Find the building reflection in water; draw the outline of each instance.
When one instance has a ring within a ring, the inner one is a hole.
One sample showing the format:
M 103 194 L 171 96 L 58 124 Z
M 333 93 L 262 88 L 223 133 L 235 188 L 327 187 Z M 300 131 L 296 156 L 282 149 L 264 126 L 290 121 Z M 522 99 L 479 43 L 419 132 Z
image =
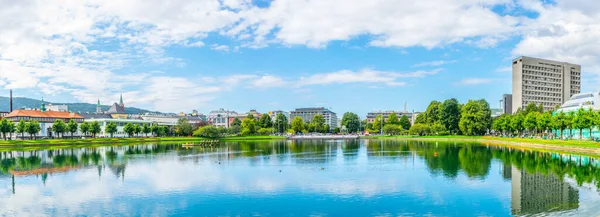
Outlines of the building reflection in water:
M 552 173 L 547 174 L 531 173 L 524 170 L 520 170 L 514 166 L 504 167 L 503 175 L 505 178 L 510 174 L 512 190 L 511 198 L 512 212 L 513 215 L 529 215 L 541 213 L 554 212 L 576 209 L 579 207 L 579 194 L 578 190 Z

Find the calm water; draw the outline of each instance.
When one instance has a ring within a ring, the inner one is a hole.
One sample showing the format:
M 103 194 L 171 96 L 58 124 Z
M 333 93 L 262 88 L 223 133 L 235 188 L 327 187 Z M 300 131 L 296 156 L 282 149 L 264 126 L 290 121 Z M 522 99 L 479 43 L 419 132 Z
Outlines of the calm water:
M 0 152 L 0 216 L 280 216 L 501 216 L 524 215 L 563 216 L 600 216 L 600 159 L 490 147 L 476 144 L 404 141 L 306 141 L 302 142 L 282 141 L 270 142 L 241 142 L 223 144 L 218 148 L 198 148 L 186 149 L 178 145 L 141 145 L 30 151 Z

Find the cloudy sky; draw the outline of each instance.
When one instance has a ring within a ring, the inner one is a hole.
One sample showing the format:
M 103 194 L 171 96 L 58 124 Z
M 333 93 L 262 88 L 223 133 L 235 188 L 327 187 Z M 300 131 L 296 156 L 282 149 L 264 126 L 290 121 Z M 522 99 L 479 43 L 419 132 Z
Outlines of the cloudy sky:
M 6 96 L 11 88 L 17 96 L 46 99 L 53 102 L 94 102 L 99 98 L 105 105 L 117 101 L 119 94 L 123 94 L 126 105 L 168 112 L 199 110 L 205 112 L 221 107 L 241 111 L 256 109 L 262 112 L 275 109 L 290 110 L 297 107 L 326 106 L 339 113 L 353 111 L 361 114 L 378 109 L 402 109 L 406 101 L 409 110 L 423 110 L 430 101 L 454 97 L 462 101 L 484 98 L 497 108 L 502 94 L 511 92 L 510 61 L 517 56 L 526 55 L 582 64 L 583 91 L 598 90 L 600 67 L 600 4 L 595 0 L 384 0 L 197 0 L 157 0 L 99 1 L 60 0 L 51 2 L 39 0 L 0 0 L 0 87 Z

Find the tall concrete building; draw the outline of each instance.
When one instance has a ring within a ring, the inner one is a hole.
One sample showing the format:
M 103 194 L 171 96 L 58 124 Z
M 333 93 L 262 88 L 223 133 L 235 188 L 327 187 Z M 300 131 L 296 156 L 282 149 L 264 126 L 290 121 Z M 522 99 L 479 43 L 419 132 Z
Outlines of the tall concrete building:
M 572 95 L 580 93 L 581 89 L 581 66 L 575 64 L 522 56 L 513 60 L 512 65 L 512 113 L 517 112 L 518 109 L 526 107 L 529 103 L 542 104 L 545 110 L 551 110 L 569 100 Z

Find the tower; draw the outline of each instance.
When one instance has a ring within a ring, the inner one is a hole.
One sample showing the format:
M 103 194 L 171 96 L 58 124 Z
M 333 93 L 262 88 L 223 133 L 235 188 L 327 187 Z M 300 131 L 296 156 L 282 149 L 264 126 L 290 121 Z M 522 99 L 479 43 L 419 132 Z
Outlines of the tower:
M 96 110 L 96 113 L 100 114 L 101 112 L 102 114 L 101 103 L 100 105 L 100 100 L 98 99 Z
M 14 111 L 13 110 L 13 93 L 11 88 L 10 93 L 10 112 Z
M 124 110 L 124 106 L 122 94 L 120 96 L 120 102 L 119 106 Z
M 43 97 L 42 100 L 40 109 L 42 112 L 46 112 L 46 108 L 45 103 Z

